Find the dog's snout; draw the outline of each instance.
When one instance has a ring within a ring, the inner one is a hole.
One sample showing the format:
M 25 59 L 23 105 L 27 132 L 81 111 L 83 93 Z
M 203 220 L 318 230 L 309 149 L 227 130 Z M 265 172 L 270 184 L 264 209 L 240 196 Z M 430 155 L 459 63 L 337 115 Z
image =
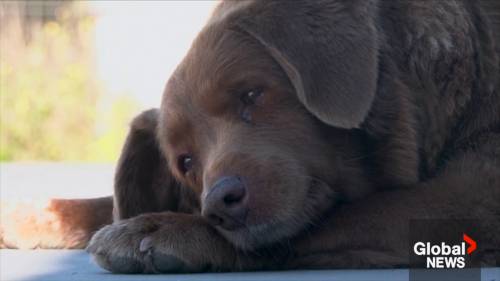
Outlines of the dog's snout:
M 202 214 L 211 224 L 222 227 L 229 230 L 237 228 L 243 225 L 247 214 L 246 198 L 247 192 L 246 187 L 240 177 L 236 176 L 227 176 L 217 180 L 210 189 L 203 201 Z

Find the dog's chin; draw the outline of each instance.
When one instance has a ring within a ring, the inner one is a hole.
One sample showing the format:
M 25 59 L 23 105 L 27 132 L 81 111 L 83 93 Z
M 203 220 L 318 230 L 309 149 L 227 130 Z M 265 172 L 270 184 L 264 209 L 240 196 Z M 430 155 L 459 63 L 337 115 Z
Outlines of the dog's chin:
M 270 217 L 260 223 L 249 225 L 243 225 L 233 230 L 229 230 L 218 227 L 219 232 L 229 241 L 239 249 L 247 251 L 257 250 L 270 245 L 284 243 L 308 227 L 320 216 L 325 212 L 333 207 L 338 200 L 338 194 L 328 185 L 323 182 L 312 181 L 309 186 L 308 192 L 301 205 L 285 213 L 290 214 L 285 217 Z

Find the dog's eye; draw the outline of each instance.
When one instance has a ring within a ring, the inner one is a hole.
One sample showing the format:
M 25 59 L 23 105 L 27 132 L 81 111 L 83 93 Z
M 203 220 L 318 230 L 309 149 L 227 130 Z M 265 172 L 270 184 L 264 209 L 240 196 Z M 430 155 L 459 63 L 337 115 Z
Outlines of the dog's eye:
M 243 107 L 240 114 L 242 119 L 249 124 L 252 120 L 251 109 L 250 107 L 256 105 L 259 97 L 263 95 L 261 90 L 251 90 L 246 92 L 241 96 L 241 100 L 243 104 Z
M 182 154 L 184 155 L 179 156 L 177 160 L 177 165 L 179 170 L 184 174 L 185 174 L 191 170 L 192 169 L 193 161 L 191 156 L 186 154 Z
M 262 95 L 262 91 L 260 90 L 251 90 L 247 92 L 246 92 L 242 95 L 241 99 L 244 105 L 255 105 L 258 98 Z

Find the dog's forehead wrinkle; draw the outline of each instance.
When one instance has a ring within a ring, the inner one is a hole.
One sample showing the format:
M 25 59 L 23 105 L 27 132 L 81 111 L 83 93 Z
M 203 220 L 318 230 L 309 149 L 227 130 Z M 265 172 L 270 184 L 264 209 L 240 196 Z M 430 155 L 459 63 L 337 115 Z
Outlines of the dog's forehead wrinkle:
M 182 109 L 186 108 L 190 109 L 193 107 L 190 95 L 191 88 L 185 80 L 185 75 L 180 74 L 180 70 L 179 68 L 169 80 L 165 89 L 162 106 L 167 114 L 166 113 L 166 117 L 181 115 L 179 111 L 182 107 Z
M 184 139 L 196 137 L 192 135 L 197 133 L 198 128 L 206 127 L 206 118 L 200 110 L 200 106 L 197 101 L 198 91 L 195 86 L 190 83 L 186 82 L 186 72 L 181 70 L 182 75 L 177 74 L 175 77 L 170 80 L 165 93 L 163 105 L 165 114 L 163 119 L 165 130 L 169 139 L 176 139 L 179 141 L 186 141 Z
M 180 108 L 192 108 L 189 102 L 185 99 L 179 98 L 179 96 L 172 91 L 165 100 L 163 121 L 163 125 L 166 136 L 170 140 L 177 137 L 177 136 L 182 135 L 182 131 L 188 128 L 191 122 L 183 112 L 185 112 Z
M 197 91 L 202 93 L 221 84 L 230 84 L 244 79 L 250 74 L 260 73 L 264 72 L 273 73 L 272 71 L 265 71 L 277 66 L 273 62 L 273 60 L 258 42 L 253 41 L 247 36 L 241 33 L 229 30 L 222 23 L 204 28 L 195 41 L 184 63 L 184 79 L 195 83 L 194 87 Z M 226 80 L 231 78 L 231 82 Z

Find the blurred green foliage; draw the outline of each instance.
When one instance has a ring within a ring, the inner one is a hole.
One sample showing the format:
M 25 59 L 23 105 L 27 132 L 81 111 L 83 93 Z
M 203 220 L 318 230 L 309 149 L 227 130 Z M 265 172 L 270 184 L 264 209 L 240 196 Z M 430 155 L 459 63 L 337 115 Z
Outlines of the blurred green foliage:
M 93 35 L 94 21 L 92 15 L 74 17 L 71 9 L 81 8 L 76 6 L 76 4 L 68 5 L 58 15 L 56 19 L 28 26 L 30 39 L 26 39 L 25 25 L 20 18 L 2 19 L 0 38 L 0 161 L 115 161 L 121 148 L 127 129 L 127 123 L 138 108 L 137 103 L 127 96 L 116 96 L 104 106 L 102 105 L 103 89 L 96 77 L 93 59 Z

